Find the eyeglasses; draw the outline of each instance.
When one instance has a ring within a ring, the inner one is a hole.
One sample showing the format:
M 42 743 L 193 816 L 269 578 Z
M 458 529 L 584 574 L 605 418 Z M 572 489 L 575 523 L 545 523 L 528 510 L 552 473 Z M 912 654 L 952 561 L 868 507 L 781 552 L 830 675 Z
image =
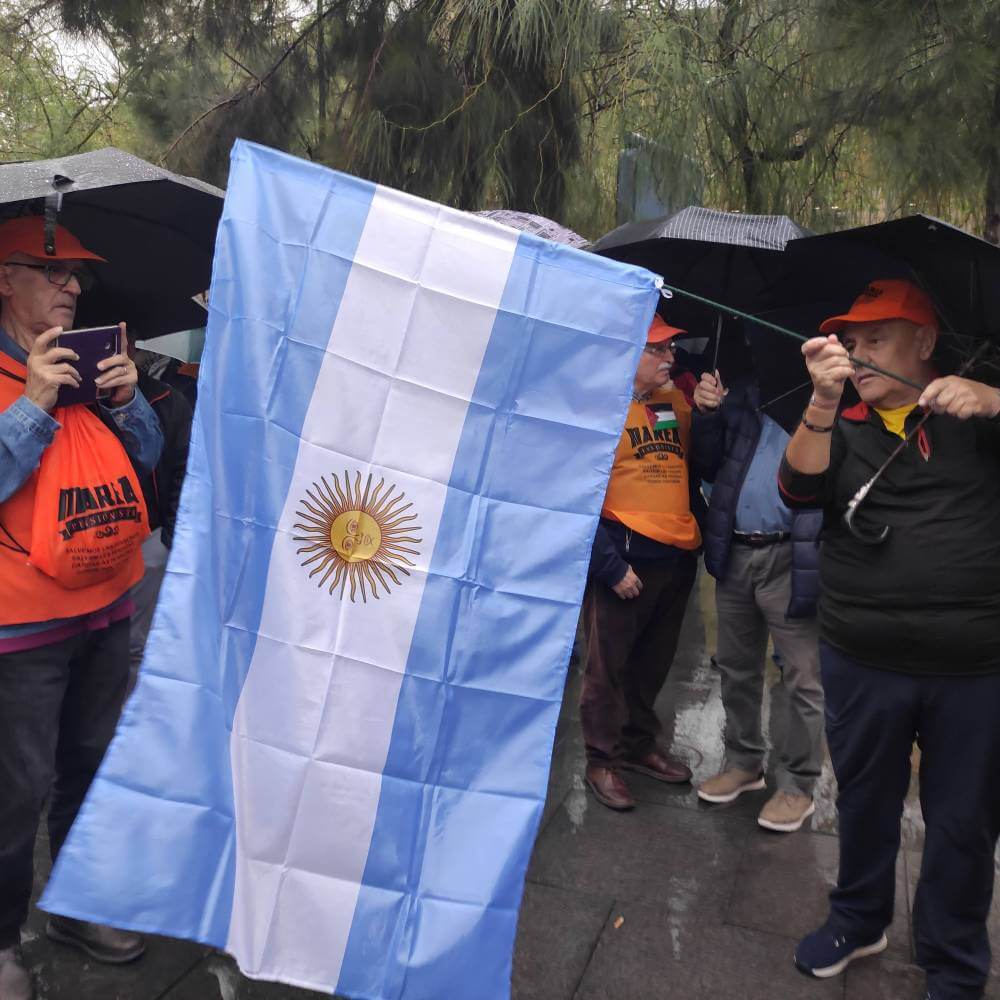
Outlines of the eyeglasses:
M 646 344 L 644 348 L 645 351 L 655 356 L 662 357 L 666 356 L 666 354 L 674 352 L 673 346 L 668 342 L 662 342 L 664 343 L 650 344 Z
M 4 263 L 4 266 L 16 266 L 44 272 L 47 280 L 58 287 L 65 288 L 74 278 L 78 281 L 81 291 L 86 291 L 94 286 L 95 278 L 91 271 L 85 267 L 73 268 L 63 264 L 38 264 L 9 261 Z

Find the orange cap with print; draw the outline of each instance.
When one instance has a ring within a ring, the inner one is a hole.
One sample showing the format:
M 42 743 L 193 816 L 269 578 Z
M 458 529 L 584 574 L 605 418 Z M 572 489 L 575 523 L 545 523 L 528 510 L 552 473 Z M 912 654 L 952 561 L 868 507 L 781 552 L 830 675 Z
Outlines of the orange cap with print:
M 55 225 L 55 253 L 51 255 L 45 253 L 44 217 L 40 216 L 23 216 L 0 223 L 0 262 L 6 261 L 11 254 L 19 252 L 44 260 L 52 261 L 75 260 L 86 260 L 106 262 L 104 258 L 85 248 L 75 236 L 64 227 Z
M 822 334 L 839 334 L 846 325 L 886 321 L 900 319 L 909 321 L 919 326 L 938 326 L 938 321 L 932 301 L 924 291 L 910 281 L 898 279 L 884 279 L 871 282 L 855 301 L 847 313 L 829 318 L 822 322 L 819 329 Z
M 688 331 L 668 325 L 658 314 L 654 314 L 652 322 L 647 335 L 647 343 L 655 344 L 667 341 L 678 335 L 686 333 Z

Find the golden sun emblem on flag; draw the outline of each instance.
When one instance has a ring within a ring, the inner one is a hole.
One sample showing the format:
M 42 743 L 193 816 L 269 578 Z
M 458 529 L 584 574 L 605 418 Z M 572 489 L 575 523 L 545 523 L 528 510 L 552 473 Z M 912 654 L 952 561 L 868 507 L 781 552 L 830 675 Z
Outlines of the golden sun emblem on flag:
M 308 543 L 297 550 L 297 554 L 307 556 L 301 566 L 315 566 L 309 573 L 310 578 L 322 574 L 316 585 L 321 588 L 328 582 L 331 596 L 338 589 L 341 598 L 350 583 L 349 599 L 354 602 L 359 591 L 363 602 L 367 601 L 368 592 L 376 599 L 380 598 L 379 587 L 387 595 L 390 591 L 390 583 L 401 586 L 400 574 L 407 576 L 415 563 L 406 557 L 420 554 L 412 547 L 423 540 L 413 534 L 421 529 L 414 523 L 418 515 L 406 512 L 413 506 L 395 486 L 386 487 L 384 476 L 372 489 L 373 475 L 369 475 L 362 492 L 360 472 L 356 472 L 353 485 L 345 469 L 342 487 L 338 475 L 331 474 L 332 488 L 325 477 L 305 491 L 308 499 L 301 499 L 293 529 L 303 533 L 293 536 L 293 541 Z

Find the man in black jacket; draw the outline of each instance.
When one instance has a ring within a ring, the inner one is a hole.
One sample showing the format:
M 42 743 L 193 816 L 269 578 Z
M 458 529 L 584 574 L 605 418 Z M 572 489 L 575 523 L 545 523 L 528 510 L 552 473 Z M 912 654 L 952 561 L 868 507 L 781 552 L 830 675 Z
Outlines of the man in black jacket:
M 162 428 L 164 443 L 156 468 L 142 476 L 141 483 L 148 513 L 150 532 L 142 547 L 145 569 L 144 577 L 133 587 L 131 595 L 134 607 L 130 631 L 130 670 L 128 692 L 135 686 L 166 565 L 168 552 L 171 546 L 181 490 L 186 470 L 192 419 L 192 409 L 186 398 L 174 388 L 152 377 L 139 369 L 139 387 L 152 406 Z
M 823 508 L 825 517 L 819 620 L 828 745 L 839 787 L 840 869 L 826 924 L 799 942 L 794 960 L 801 971 L 823 978 L 838 974 L 854 959 L 883 951 L 892 914 L 902 806 L 909 785 L 912 741 L 920 743 L 920 799 L 927 832 L 912 919 L 917 962 L 926 970 L 930 1000 L 979 1000 L 987 980 L 991 956 L 986 925 L 994 885 L 994 855 L 1000 820 L 1000 391 L 969 379 L 937 376 L 932 362 L 938 331 L 933 305 L 922 291 L 905 281 L 875 281 L 859 297 L 847 314 L 828 319 L 803 349 L 814 387 L 813 399 L 787 449 L 780 475 L 781 490 L 789 506 Z M 856 535 L 842 519 L 850 500 L 910 434 L 910 439 L 881 475 L 855 516 Z M 850 363 L 849 354 L 926 386 L 922 391 Z M 850 378 L 862 402 L 836 416 L 843 386 Z
M 721 439 L 712 450 L 722 452 L 722 463 L 715 475 L 704 534 L 705 566 L 716 580 L 717 636 L 716 662 L 721 675 L 723 704 L 726 712 L 725 758 L 722 770 L 699 786 L 698 797 L 712 803 L 730 802 L 745 792 L 765 788 L 764 763 L 767 748 L 761 722 L 767 642 L 770 633 L 782 674 L 781 688 L 772 699 L 771 731 L 780 733 L 780 742 L 774 746 L 776 790 L 758 816 L 758 824 L 775 832 L 795 832 L 814 811 L 813 789 L 820 772 L 822 755 L 823 701 L 815 618 L 817 546 L 821 517 L 816 511 L 790 512 L 782 502 L 777 485 L 777 473 L 789 435 L 760 409 L 758 384 L 749 378 L 734 382 L 720 408 L 695 411 L 693 426 L 705 436 Z M 705 372 L 701 380 L 714 386 L 717 377 Z

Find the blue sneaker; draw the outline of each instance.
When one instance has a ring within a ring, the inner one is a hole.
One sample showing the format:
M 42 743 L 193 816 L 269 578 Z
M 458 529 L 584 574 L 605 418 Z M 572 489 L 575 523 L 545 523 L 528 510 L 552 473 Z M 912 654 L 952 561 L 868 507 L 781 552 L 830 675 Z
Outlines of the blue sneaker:
M 820 928 L 802 939 L 797 946 L 794 956 L 794 964 L 799 971 L 812 977 L 825 979 L 838 975 L 855 959 L 878 954 L 887 948 L 888 942 L 884 932 L 874 941 L 867 937 L 833 927 L 829 921 Z

